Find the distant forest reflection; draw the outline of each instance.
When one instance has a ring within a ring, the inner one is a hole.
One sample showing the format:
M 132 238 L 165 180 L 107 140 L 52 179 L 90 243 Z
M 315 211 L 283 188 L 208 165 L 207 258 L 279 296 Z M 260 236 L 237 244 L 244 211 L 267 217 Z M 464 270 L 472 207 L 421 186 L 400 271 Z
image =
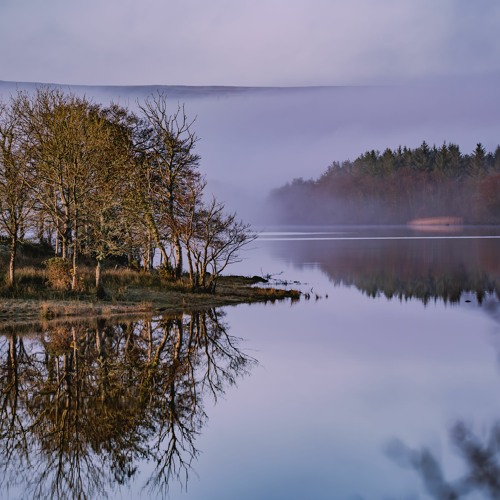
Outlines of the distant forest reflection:
M 384 296 L 390 299 L 418 299 L 426 304 L 432 300 L 441 299 L 448 303 L 458 302 L 464 292 L 473 292 L 480 303 L 487 293 L 494 293 L 500 298 L 500 239 L 482 237 L 484 233 L 490 234 L 491 230 L 476 229 L 465 236 L 461 233 L 449 237 L 432 233 L 410 232 L 406 229 L 386 229 L 383 233 L 379 230 L 365 230 L 361 233 L 338 232 L 338 237 L 313 239 L 305 237 L 298 239 L 291 244 L 285 240 L 273 242 L 274 251 L 282 258 L 299 266 L 314 265 L 321 269 L 335 285 L 354 286 L 370 297 Z
M 193 461 L 198 455 L 195 440 L 207 417 L 204 408 L 204 398 L 210 394 L 215 399 L 257 362 L 239 349 L 238 339 L 230 335 L 221 310 L 212 310 L 122 322 L 117 325 L 102 319 L 90 324 L 62 324 L 39 326 L 35 335 L 19 334 L 14 331 L 0 335 L 0 487 L 5 490 L 23 487 L 25 497 L 89 498 L 105 496 L 119 485 L 129 485 L 139 473 L 139 461 L 149 461 L 151 474 L 144 487 L 159 494 L 165 494 L 172 480 L 186 483 Z

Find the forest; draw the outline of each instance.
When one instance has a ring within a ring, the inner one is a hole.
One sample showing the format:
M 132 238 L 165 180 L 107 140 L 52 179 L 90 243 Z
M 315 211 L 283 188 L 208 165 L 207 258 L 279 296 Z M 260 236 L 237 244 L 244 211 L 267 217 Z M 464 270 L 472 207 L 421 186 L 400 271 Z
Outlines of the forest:
M 248 226 L 225 210 L 224 204 L 205 195 L 205 180 L 199 169 L 201 157 L 194 151 L 198 138 L 183 106 L 179 105 L 171 112 L 165 95 L 158 93 L 137 104 L 137 113 L 117 104 L 104 107 L 89 100 L 54 88 L 44 87 L 31 94 L 20 91 L 6 102 L 0 102 L 0 231 L 3 252 L 9 252 L 9 269 L 5 279 L 11 287 L 16 284 L 16 256 L 20 243 L 29 240 L 49 248 L 52 256 L 45 262 L 49 269 L 66 277 L 61 286 L 75 291 L 79 286 L 79 265 L 82 261 L 94 263 L 96 291 L 102 293 L 102 268 L 111 259 L 131 268 L 149 271 L 155 266 L 158 272 L 175 280 L 187 275 L 192 290 L 214 291 L 218 278 L 227 266 L 236 260 L 241 247 L 255 238 Z
M 416 219 L 431 217 L 455 217 L 467 224 L 500 224 L 500 146 L 493 152 L 488 152 L 480 142 L 471 154 L 463 154 L 457 144 L 445 143 L 440 147 L 430 146 L 424 141 L 420 146 L 414 149 L 399 146 L 395 151 L 388 148 L 382 153 L 373 150 L 365 152 L 353 161 L 333 162 L 317 180 L 296 179 L 289 183 L 272 191 L 269 199 L 276 222 L 311 224 L 404 224 Z

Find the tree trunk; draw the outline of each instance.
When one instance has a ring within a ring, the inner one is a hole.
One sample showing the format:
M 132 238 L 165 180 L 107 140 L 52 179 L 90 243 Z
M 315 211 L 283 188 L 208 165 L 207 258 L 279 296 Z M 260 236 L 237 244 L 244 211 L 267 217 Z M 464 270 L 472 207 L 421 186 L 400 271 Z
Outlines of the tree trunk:
M 55 256 L 59 256 L 60 248 L 60 235 L 58 226 L 56 224 L 55 231 Z
M 180 279 L 182 275 L 183 263 L 182 253 L 182 249 L 179 237 L 177 235 L 175 238 L 175 247 L 176 259 L 175 278 Z
M 11 239 L 10 253 L 9 274 L 9 285 L 12 286 L 14 285 L 15 277 L 15 271 L 16 269 L 15 262 L 17 251 L 17 237 L 15 234 Z
M 159 250 L 162 257 L 163 262 L 165 262 L 165 266 L 168 266 L 169 259 L 164 246 L 162 242 L 159 234 L 158 229 L 151 214 L 148 214 L 147 218 L 148 228 L 149 229 L 148 234 L 148 246 L 150 250 L 153 241 Z M 151 259 L 151 265 L 149 269 L 153 269 L 153 259 Z
M 96 294 L 98 298 L 103 298 L 105 294 L 103 285 L 102 280 L 102 261 L 98 258 L 95 272 Z
M 38 240 L 41 245 L 45 242 L 44 236 L 45 238 L 45 225 L 43 213 L 41 210 L 37 221 L 37 234 Z
M 146 248 L 144 250 L 144 267 L 145 271 L 150 271 L 152 267 L 151 256 L 151 243 L 152 245 L 151 233 L 152 232 L 148 231 Z
M 75 239 L 73 251 L 72 262 L 72 277 L 71 290 L 74 291 L 76 290 L 78 286 L 77 271 L 77 258 L 76 243 L 76 239 Z
M 194 291 L 195 288 L 195 278 L 193 264 L 191 253 L 191 252 L 188 247 L 187 252 L 188 263 L 189 273 L 189 278 L 191 286 L 191 287 Z
M 62 250 L 61 257 L 64 259 L 68 258 L 69 244 L 71 237 L 71 225 L 69 217 L 69 209 L 65 209 L 65 219 L 61 233 L 61 239 L 62 243 L 61 244 Z
M 77 258 L 78 236 L 79 238 L 78 229 L 79 229 L 77 221 L 78 219 L 78 213 L 75 209 L 75 225 L 74 229 L 73 248 L 72 265 L 73 263 L 72 275 L 72 279 L 71 290 L 73 291 L 77 290 L 78 285 L 77 268 Z
M 61 237 L 61 241 L 60 246 L 61 244 L 61 249 L 60 254 L 61 252 L 61 258 L 66 259 L 67 259 L 67 243 L 66 239 L 62 234 Z
M 207 289 L 209 292 L 214 294 L 216 290 L 217 281 L 217 277 L 218 277 L 216 273 L 212 273 L 208 281 L 207 288 Z

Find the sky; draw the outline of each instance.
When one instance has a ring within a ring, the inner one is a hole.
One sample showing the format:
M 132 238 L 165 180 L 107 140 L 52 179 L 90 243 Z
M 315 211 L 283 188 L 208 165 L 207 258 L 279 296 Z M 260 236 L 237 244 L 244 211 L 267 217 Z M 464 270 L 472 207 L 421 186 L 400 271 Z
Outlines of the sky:
M 367 150 L 419 146 L 424 140 L 429 144 L 458 143 L 464 153 L 471 152 L 479 141 L 492 152 L 500 141 L 500 83 L 500 0 L 140 0 L 0 0 L 0 99 L 13 94 L 21 87 L 13 82 L 33 82 L 83 86 L 70 88 L 106 105 L 112 100 L 133 108 L 154 89 L 133 85 L 200 86 L 196 89 L 164 87 L 174 110 L 177 102 L 185 104 L 188 116 L 196 118 L 197 152 L 202 156 L 201 170 L 208 180 L 208 190 L 249 221 L 260 209 L 269 190 L 297 177 L 316 178 L 334 161 L 352 160 Z M 305 89 L 212 89 L 210 85 L 258 87 L 314 87 Z
M 443 77 L 500 74 L 500 2 L 494 0 L 152 0 L 0 0 L 0 80 L 89 85 L 214 85 L 259 86 L 358 85 L 408 82 Z

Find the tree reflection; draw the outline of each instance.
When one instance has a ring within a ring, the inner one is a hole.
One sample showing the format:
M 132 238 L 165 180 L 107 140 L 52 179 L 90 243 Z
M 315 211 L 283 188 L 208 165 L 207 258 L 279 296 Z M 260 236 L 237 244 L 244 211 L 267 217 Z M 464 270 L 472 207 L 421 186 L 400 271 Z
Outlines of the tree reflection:
M 485 436 L 481 437 L 475 434 L 470 425 L 458 420 L 452 427 L 450 433 L 450 438 L 458 454 L 462 459 L 465 465 L 465 472 L 460 478 L 453 481 L 447 481 L 438 457 L 429 449 L 425 447 L 418 450 L 410 449 L 399 440 L 394 440 L 387 446 L 387 454 L 400 465 L 414 469 L 419 475 L 428 493 L 432 498 L 441 500 L 463 498 L 473 493 L 480 493 L 482 498 L 500 499 L 500 422 L 496 422 Z
M 423 239 L 411 239 L 415 234 L 403 229 L 381 230 L 366 230 L 348 233 L 355 239 L 320 241 L 305 239 L 290 245 L 285 241 L 275 243 L 274 247 L 281 257 L 298 263 L 315 262 L 335 285 L 354 286 L 370 297 L 383 296 L 400 300 L 417 299 L 426 304 L 433 300 L 441 299 L 447 303 L 458 303 L 461 299 L 463 292 L 473 292 L 479 304 L 489 292 L 500 298 L 500 264 L 498 257 L 500 250 L 500 239 L 481 238 L 481 230 L 469 231 L 467 235 L 478 237 L 439 238 L 434 234 L 417 234 Z
M 80 498 L 101 497 L 118 485 L 128 484 L 137 475 L 140 461 L 147 460 L 155 466 L 146 486 L 164 495 L 173 479 L 186 483 L 192 464 L 198 453 L 195 441 L 206 419 L 203 402 L 208 392 L 215 399 L 256 362 L 240 350 L 237 339 L 229 334 L 221 311 L 213 310 L 112 324 L 99 319 L 91 325 L 79 324 L 43 327 L 35 338 L 11 333 L 0 338 L 0 383 L 1 391 L 0 414 L 0 465 L 3 471 L 0 481 L 4 488 L 22 485 L 35 497 Z

